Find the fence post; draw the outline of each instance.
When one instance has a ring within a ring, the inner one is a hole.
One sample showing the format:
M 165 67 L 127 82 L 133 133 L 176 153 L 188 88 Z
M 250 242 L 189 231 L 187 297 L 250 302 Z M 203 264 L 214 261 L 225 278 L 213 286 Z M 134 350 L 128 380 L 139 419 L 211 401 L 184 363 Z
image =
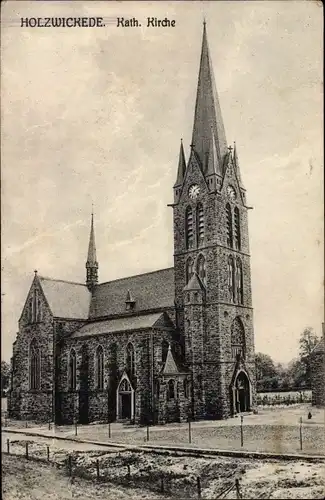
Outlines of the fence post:
M 75 436 L 77 436 L 78 432 L 78 425 L 76 417 L 75 419 Z
M 161 484 L 160 482 L 161 487 L 160 490 L 161 488 L 161 493 L 164 493 L 164 477 L 162 474 L 161 479 Z
M 26 429 L 28 426 L 28 422 L 26 420 L 25 425 Z
M 98 481 L 100 478 L 100 472 L 99 465 L 99 461 L 97 458 L 96 462 L 97 478 Z
M 51 460 L 50 459 L 50 449 L 48 444 L 47 446 L 47 461 Z
M 68 457 L 69 476 L 72 476 L 72 458 L 70 454 Z
M 10 442 L 8 437 L 7 442 L 7 452 L 9 455 L 10 451 Z
M 300 439 L 300 450 L 302 450 L 302 417 L 300 417 L 300 425 L 299 429 Z
M 111 423 L 108 424 L 109 438 L 111 438 Z
M 239 480 L 237 477 L 235 480 L 236 493 L 236 497 L 237 499 L 241 499 L 240 487 Z
M 149 431 L 149 424 L 147 424 L 147 441 L 149 441 L 149 436 L 150 438 Z
M 48 429 L 51 430 L 51 420 L 49 420 L 48 425 Z
M 241 416 L 240 419 L 241 417 L 241 447 L 243 447 L 243 418 L 245 417 Z
M 129 479 L 130 477 L 130 466 L 131 465 L 127 464 L 127 468 L 128 472 L 127 473 Z
M 192 439 L 191 428 L 191 421 L 189 418 L 188 423 L 188 431 L 189 443 L 191 444 Z
M 201 496 L 201 482 L 200 477 L 197 477 L 197 489 L 198 497 L 200 500 Z
M 28 441 L 27 440 L 25 445 L 26 447 L 26 459 L 28 459 Z

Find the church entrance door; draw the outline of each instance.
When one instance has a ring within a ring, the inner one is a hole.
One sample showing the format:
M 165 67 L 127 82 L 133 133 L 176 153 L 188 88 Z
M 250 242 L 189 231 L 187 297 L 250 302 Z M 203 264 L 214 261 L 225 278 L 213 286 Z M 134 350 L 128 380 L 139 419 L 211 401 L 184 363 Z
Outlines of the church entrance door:
M 246 412 L 250 410 L 250 385 L 249 380 L 246 374 L 242 370 L 237 376 L 231 391 L 233 414 Z
M 236 380 L 237 403 L 237 412 L 245 412 L 249 411 L 250 405 L 249 382 L 247 377 L 245 373 L 241 371 Z
M 128 378 L 123 376 L 118 386 L 117 393 L 117 420 L 134 420 L 134 391 Z

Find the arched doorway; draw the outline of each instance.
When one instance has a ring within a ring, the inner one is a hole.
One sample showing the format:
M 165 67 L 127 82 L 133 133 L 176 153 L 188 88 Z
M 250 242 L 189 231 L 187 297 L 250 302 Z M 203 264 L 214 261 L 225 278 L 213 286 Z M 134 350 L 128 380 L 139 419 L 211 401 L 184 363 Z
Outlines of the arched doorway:
M 250 385 L 249 380 L 245 372 L 240 371 L 236 377 L 233 385 L 231 389 L 232 403 L 232 407 L 234 414 L 250 411 Z
M 134 390 L 131 385 L 130 381 L 126 375 L 121 379 L 121 380 L 118 386 L 117 393 L 117 420 L 134 420 Z

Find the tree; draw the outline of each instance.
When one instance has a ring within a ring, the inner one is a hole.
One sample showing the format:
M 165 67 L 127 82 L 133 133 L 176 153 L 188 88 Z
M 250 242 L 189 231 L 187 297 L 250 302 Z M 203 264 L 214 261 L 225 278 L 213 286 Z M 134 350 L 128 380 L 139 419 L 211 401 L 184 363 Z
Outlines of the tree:
M 272 358 L 268 355 L 261 353 L 256 353 L 255 358 L 256 372 L 257 386 L 257 390 L 261 391 L 267 389 L 274 389 L 278 388 L 279 384 L 279 377 Z
M 301 334 L 299 342 L 299 348 L 300 360 L 303 364 L 305 368 L 305 378 L 306 386 L 310 388 L 311 382 L 311 354 L 314 348 L 318 343 L 319 339 L 311 327 L 306 327 Z
M 1 395 L 9 387 L 10 371 L 10 365 L 5 361 L 1 361 Z

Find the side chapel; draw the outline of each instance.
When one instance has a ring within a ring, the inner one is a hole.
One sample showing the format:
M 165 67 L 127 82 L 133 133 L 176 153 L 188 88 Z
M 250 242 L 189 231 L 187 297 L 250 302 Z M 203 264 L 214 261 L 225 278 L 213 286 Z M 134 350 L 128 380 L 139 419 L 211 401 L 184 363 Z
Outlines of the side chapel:
M 9 415 L 16 419 L 53 420 L 58 424 L 98 421 L 128 421 L 138 423 L 162 423 L 192 419 L 223 419 L 252 409 L 256 403 L 252 296 L 246 192 L 242 180 L 236 147 L 228 147 L 208 46 L 206 27 L 204 22 L 202 45 L 192 139 L 187 162 L 181 142 L 175 186 L 173 190 L 174 267 L 102 283 L 98 282 L 98 263 L 96 253 L 94 219 L 92 214 L 85 284 L 41 277 L 36 271 L 19 321 L 19 331 L 13 346 L 11 387 L 9 397 Z

